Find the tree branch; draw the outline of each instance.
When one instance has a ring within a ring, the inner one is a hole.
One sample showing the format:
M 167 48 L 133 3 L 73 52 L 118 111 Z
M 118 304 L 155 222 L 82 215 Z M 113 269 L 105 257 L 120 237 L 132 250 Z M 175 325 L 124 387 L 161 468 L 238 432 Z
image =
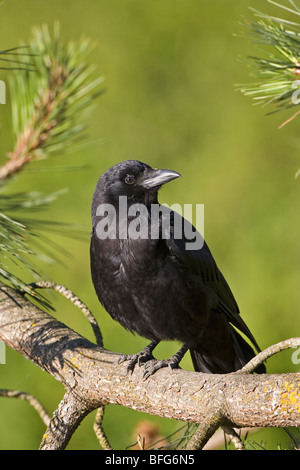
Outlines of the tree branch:
M 22 391 L 16 390 L 14 390 L 0 389 L 0 397 L 11 398 L 17 398 L 26 401 L 36 410 L 46 426 L 50 425 L 50 419 L 51 419 L 43 405 L 41 404 L 37 398 L 30 394 Z
M 104 432 L 102 424 L 104 413 L 105 406 L 100 406 L 97 410 L 96 416 L 93 427 L 95 433 L 97 437 L 100 444 L 104 450 L 112 450 L 112 448 Z
M 258 366 L 271 357 L 279 352 L 287 349 L 300 347 L 300 338 L 296 337 L 297 338 L 291 338 L 272 345 L 263 351 L 262 351 L 254 357 L 241 369 L 234 373 L 241 374 L 249 374 L 253 372 L 256 368 Z
M 103 348 L 103 340 L 101 331 L 99 326 L 93 314 L 88 308 L 72 291 L 68 289 L 64 286 L 53 282 L 47 281 L 39 281 L 30 285 L 31 289 L 37 288 L 41 288 L 52 289 L 58 292 L 72 302 L 75 306 L 79 308 L 89 322 L 93 330 L 97 345 Z M 93 428 L 96 435 L 100 444 L 104 450 L 112 450 L 104 431 L 102 424 L 104 413 L 104 407 L 102 404 L 97 410 L 96 416 Z M 50 443 L 48 444 L 45 438 L 42 444 L 43 448 L 47 448 Z M 44 434 L 48 436 L 52 436 L 52 432 Z
M 88 308 L 72 291 L 68 289 L 63 285 L 48 281 L 39 281 L 34 283 L 30 284 L 30 288 L 34 289 L 39 288 L 52 289 L 58 292 L 70 301 L 77 307 L 80 309 L 89 322 L 93 330 L 97 345 L 103 347 L 103 340 L 101 331 L 97 322 L 93 314 Z
M 143 368 L 136 368 L 132 375 L 126 375 L 126 365 L 117 362 L 120 355 L 107 350 L 92 343 L 46 313 L 7 286 L 2 286 L 0 290 L 0 339 L 29 359 L 63 383 L 67 391 L 42 441 L 41 448 L 64 448 L 78 424 L 88 413 L 102 405 L 114 403 L 148 413 L 184 421 L 200 423 L 203 432 L 195 446 L 202 448 L 207 439 L 220 426 L 239 427 L 283 427 L 300 425 L 300 373 L 250 375 L 245 373 L 219 374 L 208 374 L 185 371 L 180 369 L 171 371 L 164 369 L 159 371 L 147 380 L 143 380 Z
M 40 450 L 64 450 L 73 434 L 83 419 L 90 411 L 88 403 L 81 401 L 70 389 L 65 395 L 49 424 L 47 429 L 43 436 L 40 446 Z

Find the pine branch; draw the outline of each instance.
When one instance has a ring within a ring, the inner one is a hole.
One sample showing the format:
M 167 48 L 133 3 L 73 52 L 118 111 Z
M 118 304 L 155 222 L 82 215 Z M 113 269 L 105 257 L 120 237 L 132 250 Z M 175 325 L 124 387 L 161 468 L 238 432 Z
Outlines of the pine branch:
M 37 261 L 52 262 L 52 259 L 46 256 L 44 252 L 39 252 L 34 248 L 38 234 L 38 229 L 43 228 L 43 221 L 26 220 L 24 215 L 16 217 L 10 217 L 6 214 L 11 214 L 30 211 L 31 215 L 36 210 L 41 210 L 45 208 L 63 192 L 59 191 L 51 195 L 45 196 L 35 192 L 14 194 L 9 196 L 0 194 L 0 253 L 1 257 L 0 278 L 1 279 L 16 289 L 24 292 L 35 298 L 45 306 L 51 307 L 42 295 L 33 291 L 30 287 L 26 285 L 25 281 L 11 272 L 12 270 L 11 266 L 8 267 L 8 263 L 15 265 L 18 271 L 22 265 L 34 278 L 39 278 L 39 273 L 36 264 Z
M 64 397 L 53 416 L 41 444 L 41 449 L 64 449 L 78 425 L 92 410 L 109 403 L 122 405 L 139 411 L 188 422 L 200 423 L 195 435 L 189 442 L 187 449 L 200 449 L 217 428 L 223 426 L 232 428 L 257 427 L 287 427 L 300 425 L 300 373 L 274 374 L 260 374 L 254 375 L 246 373 L 218 374 L 202 374 L 181 370 L 161 370 L 145 381 L 142 368 L 136 368 L 130 376 L 126 372 L 126 365 L 118 363 L 118 354 L 95 345 L 35 306 L 9 288 L 0 286 L 0 339 L 64 384 L 66 392 Z M 300 337 L 285 341 L 292 347 L 299 347 Z M 273 353 L 282 350 L 282 344 L 278 343 L 273 349 Z
M 0 389 L 0 397 L 11 398 L 18 398 L 18 399 L 26 401 L 35 409 L 47 427 L 50 423 L 51 418 L 44 407 L 37 398 L 30 394 L 22 391 L 16 390 L 14 390 Z
M 269 2 L 275 5 L 294 14 L 297 21 L 293 22 L 288 20 L 267 15 L 256 10 L 252 9 L 257 19 L 248 22 L 247 29 L 249 32 L 247 36 L 255 43 L 261 46 L 265 55 L 264 57 L 251 57 L 249 62 L 254 71 L 254 75 L 259 80 L 254 83 L 239 86 L 239 89 L 247 96 L 251 96 L 256 102 L 265 106 L 269 105 L 273 106 L 273 112 L 298 106 L 300 101 L 295 99 L 295 91 L 300 88 L 298 81 L 300 77 L 300 32 L 299 9 L 293 1 L 288 0 L 292 8 L 288 8 L 274 2 Z
M 281 128 L 296 118 L 300 113 L 299 105 L 300 101 L 300 9 L 293 0 L 287 0 L 291 7 L 280 4 L 272 0 L 267 0 L 272 4 L 295 16 L 295 21 L 276 17 L 252 9 L 258 19 L 249 21 L 247 26 L 248 36 L 254 43 L 259 44 L 263 48 L 265 57 L 250 57 L 250 66 L 255 69 L 256 82 L 237 87 L 244 95 L 252 97 L 256 104 L 261 104 L 264 106 L 270 106 L 274 109 L 267 114 L 269 114 L 286 109 L 296 109 L 291 116 L 278 127 Z M 295 175 L 296 179 L 300 174 L 300 168 Z
M 54 36 L 52 40 L 47 26 L 33 28 L 33 37 L 30 41 L 30 50 L 34 63 L 35 72 L 28 71 L 25 73 L 15 72 L 10 82 L 12 105 L 12 123 L 15 140 L 14 150 L 8 155 L 9 159 L 0 169 L 0 179 L 13 175 L 29 163 L 38 159 L 45 158 L 54 152 L 63 152 L 69 145 L 73 148 L 76 141 L 86 128 L 86 120 L 96 94 L 99 94 L 98 86 L 103 82 L 103 78 L 91 79 L 94 67 L 86 63 L 86 57 L 93 47 L 90 39 L 81 39 L 78 44 L 71 42 L 65 45 L 61 44 L 59 27 L 57 23 L 54 28 Z
M 103 82 L 103 78 L 91 78 L 95 68 L 87 62 L 87 57 L 93 47 L 91 40 L 83 38 L 76 42 L 63 43 L 61 39 L 59 25 L 55 24 L 52 38 L 47 26 L 35 27 L 28 46 L 22 46 L 0 52 L 0 60 L 2 54 L 13 58 L 15 64 L 26 65 L 26 70 L 13 70 L 9 83 L 12 109 L 12 125 L 15 142 L 13 151 L 8 154 L 8 159 L 0 168 L 0 255 L 2 260 L 0 268 L 0 279 L 16 289 L 35 297 L 39 301 L 49 306 L 42 295 L 29 288 L 22 275 L 17 276 L 10 266 L 15 265 L 18 270 L 22 267 L 37 280 L 39 273 L 34 261 L 53 261 L 43 249 L 34 248 L 40 235 L 40 230 L 45 225 L 45 221 L 32 220 L 31 213 L 38 210 L 43 210 L 62 193 L 58 192 L 46 196 L 35 192 L 19 194 L 4 195 L 5 184 L 33 161 L 45 159 L 55 152 L 61 155 L 68 148 L 74 150 L 76 145 L 82 140 L 94 99 L 99 93 L 99 85 Z M 57 224 L 48 222 L 47 229 L 57 227 Z M 30 57 L 30 64 L 23 62 L 24 56 Z

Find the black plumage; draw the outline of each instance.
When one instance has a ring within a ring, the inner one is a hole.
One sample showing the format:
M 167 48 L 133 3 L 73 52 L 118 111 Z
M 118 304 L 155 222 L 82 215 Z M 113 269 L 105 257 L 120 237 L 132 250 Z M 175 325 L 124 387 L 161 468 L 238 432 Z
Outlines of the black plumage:
M 196 372 L 226 373 L 238 370 L 255 355 L 253 349 L 237 331 L 242 332 L 259 352 L 256 341 L 241 317 L 237 304 L 206 243 L 199 249 L 186 249 L 186 243 L 192 241 L 185 237 L 175 238 L 175 222 L 186 223 L 181 216 L 158 205 L 157 193 L 161 185 L 180 176 L 174 171 L 153 169 L 144 163 L 130 159 L 114 166 L 101 175 L 94 193 L 92 205 L 92 229 L 90 250 L 92 279 L 98 298 L 110 315 L 128 330 L 151 340 L 150 344 L 141 352 L 135 355 L 123 356 L 122 360 L 129 360 L 128 370 L 133 370 L 136 364 L 145 363 L 145 376 L 149 376 L 161 367 L 177 367 L 185 352 L 189 349 Z M 171 359 L 162 361 L 154 360 L 152 352 L 159 341 L 176 340 L 184 345 Z M 135 223 L 136 234 L 140 228 L 140 237 L 130 236 L 129 225 Z M 147 235 L 141 238 L 143 221 L 148 223 Z M 152 207 L 160 208 L 159 218 L 154 220 Z M 140 211 L 127 216 L 137 203 L 141 205 Z M 255 372 L 266 372 L 262 364 Z M 120 211 L 120 195 L 123 203 Z M 169 226 L 163 222 L 171 220 Z M 115 209 L 109 214 L 110 208 Z M 200 236 L 194 229 L 196 236 Z

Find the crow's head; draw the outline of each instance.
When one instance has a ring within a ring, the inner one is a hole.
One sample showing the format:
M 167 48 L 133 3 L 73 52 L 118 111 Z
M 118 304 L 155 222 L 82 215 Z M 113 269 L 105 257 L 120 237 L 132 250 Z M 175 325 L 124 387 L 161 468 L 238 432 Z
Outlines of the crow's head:
M 180 176 L 180 174 L 174 171 L 162 169 L 153 169 L 148 165 L 136 160 L 129 160 L 120 163 L 110 168 L 100 176 L 94 195 L 94 199 L 98 204 L 102 202 L 114 204 L 118 202 L 120 196 L 126 196 L 129 201 L 147 204 L 157 202 L 157 191 L 162 185 Z

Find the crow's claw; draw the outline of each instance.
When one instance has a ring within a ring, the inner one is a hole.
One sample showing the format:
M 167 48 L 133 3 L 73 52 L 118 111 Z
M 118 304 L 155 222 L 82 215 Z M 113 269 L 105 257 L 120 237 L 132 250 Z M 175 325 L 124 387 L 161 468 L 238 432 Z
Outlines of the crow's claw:
M 141 366 L 141 364 L 146 363 L 154 359 L 153 355 L 148 351 L 144 350 L 140 352 L 140 353 L 128 355 L 124 355 L 119 358 L 118 363 L 122 363 L 126 361 L 130 361 L 127 367 L 127 375 L 130 371 L 132 374 L 136 365 Z
M 145 371 L 143 375 L 143 379 L 147 379 L 157 371 L 163 368 L 168 367 L 172 370 L 176 368 L 180 368 L 179 365 L 179 361 L 178 361 L 172 357 L 170 359 L 164 360 L 157 360 L 155 359 L 146 363 L 144 366 Z
M 180 368 L 179 365 L 180 362 L 188 348 L 188 347 L 185 343 L 178 352 L 170 358 L 165 360 L 158 360 L 153 357 L 152 352 L 158 343 L 159 342 L 154 341 L 144 348 L 140 353 L 128 355 L 124 355 L 119 358 L 118 363 L 121 363 L 126 361 L 130 361 L 127 368 L 127 373 L 131 372 L 132 373 L 137 363 L 140 367 L 144 362 L 144 368 L 145 370 L 143 376 L 144 379 L 148 379 L 152 375 L 158 370 L 165 367 L 169 367 L 171 370 L 176 368 Z

